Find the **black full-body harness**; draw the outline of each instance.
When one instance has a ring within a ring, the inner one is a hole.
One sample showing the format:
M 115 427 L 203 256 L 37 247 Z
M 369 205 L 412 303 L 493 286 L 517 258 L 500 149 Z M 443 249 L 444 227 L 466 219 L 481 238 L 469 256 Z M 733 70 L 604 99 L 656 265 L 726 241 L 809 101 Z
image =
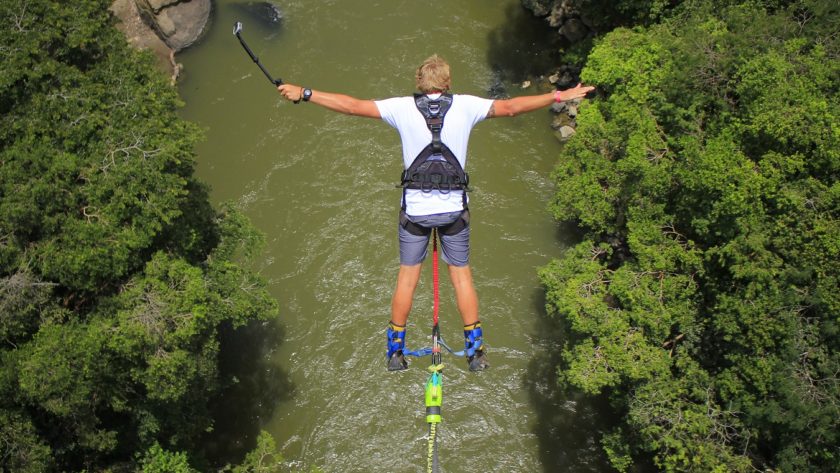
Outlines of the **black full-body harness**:
M 463 198 L 463 209 L 461 217 L 454 222 L 439 228 L 439 232 L 445 235 L 455 235 L 469 224 L 469 213 L 467 205 L 467 196 L 469 177 L 452 151 L 441 140 L 441 134 L 444 118 L 453 101 L 452 94 L 446 93 L 433 100 L 424 94 L 414 94 L 415 106 L 423 116 L 432 135 L 432 141 L 418 155 L 410 166 L 403 171 L 399 187 L 403 187 L 403 196 L 400 217 L 400 222 L 406 230 L 415 235 L 427 236 L 432 229 L 413 223 L 406 214 L 406 189 L 419 189 L 426 194 L 436 190 L 443 194 L 447 194 L 454 190 L 461 190 Z

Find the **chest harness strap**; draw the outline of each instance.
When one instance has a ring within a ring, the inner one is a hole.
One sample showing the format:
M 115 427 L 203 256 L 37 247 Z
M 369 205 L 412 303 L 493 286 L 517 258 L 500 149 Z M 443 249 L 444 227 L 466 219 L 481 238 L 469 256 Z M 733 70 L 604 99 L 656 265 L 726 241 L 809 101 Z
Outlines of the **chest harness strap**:
M 443 194 L 448 194 L 453 190 L 462 190 L 463 216 L 456 221 L 440 229 L 443 235 L 452 235 L 459 232 L 468 225 L 469 219 L 466 191 L 468 191 L 469 177 L 452 151 L 441 141 L 441 133 L 445 116 L 453 101 L 452 95 L 447 93 L 433 100 L 424 94 L 414 94 L 416 108 L 423 116 L 432 135 L 432 140 L 418 155 L 410 166 L 402 172 L 400 187 L 404 188 L 400 218 L 402 225 L 411 233 L 417 235 L 426 235 L 431 230 L 410 221 L 405 213 L 406 207 L 406 189 L 418 189 L 427 194 L 435 190 Z

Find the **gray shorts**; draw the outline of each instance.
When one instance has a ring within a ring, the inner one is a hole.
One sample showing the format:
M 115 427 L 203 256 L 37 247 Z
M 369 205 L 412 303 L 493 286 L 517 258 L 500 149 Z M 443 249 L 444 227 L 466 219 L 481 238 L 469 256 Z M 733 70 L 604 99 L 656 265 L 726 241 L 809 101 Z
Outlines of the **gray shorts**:
M 422 263 L 426 259 L 431 232 L 427 235 L 415 235 L 406 230 L 402 225 L 398 223 L 398 230 L 401 265 L 412 266 Z M 468 223 L 465 228 L 454 235 L 444 235 L 438 231 L 439 238 L 441 242 L 442 256 L 446 263 L 453 266 L 466 266 L 469 262 L 469 245 L 470 227 Z M 448 213 L 409 217 L 411 221 L 421 226 L 429 228 L 444 226 L 454 222 L 461 216 L 461 212 Z

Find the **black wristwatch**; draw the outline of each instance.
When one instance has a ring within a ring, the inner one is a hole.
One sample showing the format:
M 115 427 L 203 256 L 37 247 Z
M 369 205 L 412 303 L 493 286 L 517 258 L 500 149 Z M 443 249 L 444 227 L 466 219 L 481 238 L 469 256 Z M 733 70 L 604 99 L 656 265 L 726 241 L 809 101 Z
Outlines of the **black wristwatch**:
M 308 88 L 304 88 L 302 94 L 302 100 L 307 103 L 310 99 L 312 95 L 312 90 Z

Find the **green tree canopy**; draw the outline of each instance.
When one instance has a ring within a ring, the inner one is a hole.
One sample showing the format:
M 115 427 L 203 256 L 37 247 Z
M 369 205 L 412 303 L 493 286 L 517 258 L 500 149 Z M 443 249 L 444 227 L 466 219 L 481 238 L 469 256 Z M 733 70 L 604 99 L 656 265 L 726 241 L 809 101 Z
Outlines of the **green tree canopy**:
M 197 456 L 199 438 L 213 427 L 208 405 L 222 387 L 218 378 L 219 328 L 271 317 L 277 310 L 261 279 L 246 267 L 262 240 L 244 217 L 230 206 L 215 210 L 209 203 L 206 187 L 194 178 L 194 145 L 202 137 L 196 127 L 177 117 L 178 95 L 153 65 L 151 56 L 129 48 L 109 11 L 110 1 L 63 2 L 39 0 L 24 2 L 0 2 L 0 51 L 3 67 L 0 71 L 0 462 L 0 471 L 192 471 L 206 460 Z
M 558 190 L 552 206 L 557 219 L 575 221 L 587 232 L 584 241 L 541 271 L 550 313 L 563 318 L 569 329 L 560 379 L 587 392 L 611 394 L 623 423 L 603 441 L 616 467 L 626 468 L 633 456 L 652 455 L 657 465 L 667 471 L 748 471 L 767 468 L 785 471 L 833 471 L 840 456 L 840 346 L 838 293 L 840 270 L 840 183 L 840 43 L 837 38 L 840 10 L 823 2 L 806 1 L 768 7 L 753 3 L 721 5 L 699 2 L 681 5 L 667 21 L 646 28 L 618 29 L 603 37 L 589 55 L 582 79 L 598 87 L 602 97 L 582 106 L 576 137 L 567 144 L 555 174 Z

